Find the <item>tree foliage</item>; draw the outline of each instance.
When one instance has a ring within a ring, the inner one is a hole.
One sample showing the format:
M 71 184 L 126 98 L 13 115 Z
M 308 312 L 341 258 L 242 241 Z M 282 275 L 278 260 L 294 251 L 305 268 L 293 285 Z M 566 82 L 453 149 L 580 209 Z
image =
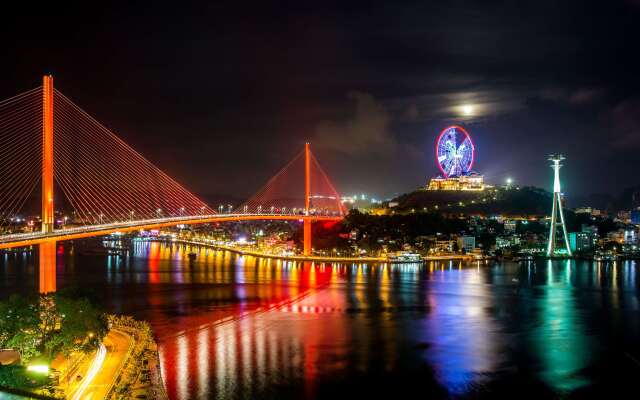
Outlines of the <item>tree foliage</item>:
M 106 316 L 86 299 L 67 298 L 59 295 L 42 295 L 29 298 L 14 295 L 7 300 L 0 302 L 0 348 L 13 348 L 20 352 L 22 361 L 26 362 L 35 357 L 42 356 L 49 360 L 59 353 L 68 354 L 74 351 L 88 352 L 94 350 L 99 344 L 108 331 Z
M 394 215 L 378 216 L 360 213 L 356 210 L 352 210 L 343 223 L 347 230 L 355 230 L 359 232 L 358 239 L 358 246 L 370 250 L 380 250 L 382 240 L 386 242 L 393 241 L 399 245 L 405 243 L 411 244 L 419 236 L 433 235 L 437 233 L 444 234 L 459 233 L 467 227 L 467 219 L 449 218 L 437 213 L 416 213 L 401 215 Z

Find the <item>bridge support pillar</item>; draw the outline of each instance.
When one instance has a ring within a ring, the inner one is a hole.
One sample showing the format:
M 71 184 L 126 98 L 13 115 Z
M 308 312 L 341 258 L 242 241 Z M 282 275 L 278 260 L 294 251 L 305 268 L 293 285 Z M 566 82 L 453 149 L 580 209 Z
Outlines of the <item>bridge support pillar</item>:
M 43 145 L 42 168 L 42 229 L 43 233 L 49 233 L 53 231 L 54 227 L 53 170 L 53 77 L 49 75 L 43 77 Z
M 310 206 L 311 193 L 310 170 L 310 147 L 308 141 L 305 145 L 305 215 L 309 216 Z M 303 254 L 306 256 L 311 255 L 312 249 L 312 234 L 311 232 L 312 222 L 309 218 L 305 218 L 303 224 L 304 239 L 303 240 Z
M 56 242 L 53 241 L 41 243 L 39 246 L 39 292 L 42 294 L 52 293 L 56 291 Z
M 303 253 L 306 257 L 312 254 L 312 230 L 311 232 L 312 225 L 312 221 L 305 218 L 303 222 L 303 230 L 304 234 L 303 243 Z

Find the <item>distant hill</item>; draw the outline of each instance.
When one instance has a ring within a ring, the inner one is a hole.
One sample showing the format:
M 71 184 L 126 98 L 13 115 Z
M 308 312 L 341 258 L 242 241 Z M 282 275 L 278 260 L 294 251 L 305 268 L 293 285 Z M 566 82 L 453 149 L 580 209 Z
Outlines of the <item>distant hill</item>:
M 550 211 L 552 194 L 542 189 L 533 187 L 523 187 L 518 189 L 506 189 L 502 188 L 487 190 L 481 192 L 463 191 L 437 191 L 419 190 L 399 196 L 391 202 L 398 202 L 396 209 L 403 211 L 412 209 L 419 210 L 425 208 L 431 210 L 437 205 L 439 210 L 471 214 L 475 213 L 489 215 L 501 214 L 506 215 L 548 215 Z
M 616 212 L 622 210 L 630 210 L 634 208 L 640 207 L 640 184 L 635 186 L 626 188 L 617 198 L 614 204 L 614 211 Z
M 567 195 L 567 205 L 572 208 L 583 207 L 587 206 L 603 210 L 611 211 L 615 206 L 616 201 L 616 197 L 610 194 L 602 193 L 594 194 L 586 196 L 575 196 Z
M 636 185 L 624 189 L 622 192 L 617 195 L 609 194 L 593 194 L 588 196 L 568 197 L 569 206 L 573 208 L 587 206 L 607 211 L 608 212 L 614 214 L 622 210 L 628 211 L 634 208 L 640 207 L 640 185 Z

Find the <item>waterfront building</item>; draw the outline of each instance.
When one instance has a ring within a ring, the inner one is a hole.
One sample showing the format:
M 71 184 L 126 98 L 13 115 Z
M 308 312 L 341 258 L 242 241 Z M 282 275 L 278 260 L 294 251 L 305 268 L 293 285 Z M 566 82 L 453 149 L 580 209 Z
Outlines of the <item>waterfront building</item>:
M 452 240 L 437 240 L 433 241 L 431 246 L 430 251 L 438 253 L 449 253 L 453 251 L 453 245 L 454 241 Z
M 594 243 L 594 239 L 593 233 L 589 232 L 570 232 L 569 237 L 570 248 L 572 252 L 581 251 L 588 251 L 593 249 Z
M 468 253 L 472 252 L 475 247 L 475 236 L 459 236 L 457 239 L 458 248 L 461 250 L 466 250 L 464 251 Z

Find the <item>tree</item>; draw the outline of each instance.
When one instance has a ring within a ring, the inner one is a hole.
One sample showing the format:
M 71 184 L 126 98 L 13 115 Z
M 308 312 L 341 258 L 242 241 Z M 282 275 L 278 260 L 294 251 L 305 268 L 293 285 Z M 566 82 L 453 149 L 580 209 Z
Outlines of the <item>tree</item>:
M 36 348 L 39 336 L 38 327 L 39 321 L 37 308 L 34 303 L 23 297 L 17 295 L 13 295 L 6 301 L 0 303 L 0 347 L 17 349 L 21 354 L 22 359 L 28 359 L 37 354 Z
M 44 355 L 47 359 L 51 359 L 60 352 L 67 354 L 73 351 L 80 351 L 89 352 L 96 348 L 108 331 L 108 326 L 105 315 L 84 298 L 77 299 L 64 297 L 59 295 L 42 295 L 35 297 L 28 298 L 13 296 L 7 301 L 0 303 L 0 347 L 14 348 L 20 352 L 22 361 L 27 362 L 33 357 Z

